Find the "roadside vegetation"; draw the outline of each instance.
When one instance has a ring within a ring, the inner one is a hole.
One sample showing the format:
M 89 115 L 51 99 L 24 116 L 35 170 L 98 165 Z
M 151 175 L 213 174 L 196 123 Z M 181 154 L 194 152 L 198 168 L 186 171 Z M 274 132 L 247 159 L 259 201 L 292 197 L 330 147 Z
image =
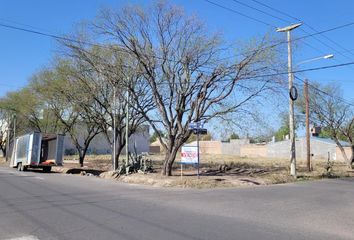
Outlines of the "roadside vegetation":
M 171 177 L 161 176 L 160 172 L 163 165 L 164 155 L 151 155 L 147 157 L 153 161 L 153 172 L 117 176 L 108 167 L 110 159 L 109 155 L 101 155 L 97 156 L 91 155 L 87 157 L 87 163 L 85 168 L 76 168 L 75 162 L 78 156 L 70 156 L 66 157 L 64 169 L 58 168 L 57 171 L 69 174 L 77 174 L 107 178 L 129 183 L 142 184 L 160 187 L 175 187 L 198 188 L 230 187 L 245 186 L 251 186 L 275 184 L 287 183 L 333 178 L 354 177 L 354 171 L 348 170 L 345 162 L 329 162 L 325 160 L 313 160 L 313 171 L 309 172 L 307 170 L 305 161 L 298 160 L 298 177 L 296 180 L 291 176 L 289 176 L 289 167 L 288 160 L 284 159 L 243 158 L 227 155 L 211 155 L 203 154 L 202 157 L 200 179 L 196 174 L 196 168 L 192 166 L 184 166 L 183 171 L 183 175 L 181 178 L 181 170 L 179 165 L 175 164 L 173 168 Z
M 183 174 L 181 178 L 181 170 L 179 165 L 175 164 L 172 170 L 172 175 L 168 177 L 160 175 L 160 172 L 163 167 L 164 155 L 149 155 L 148 158 L 153 162 L 153 171 L 149 171 L 145 173 L 141 172 L 136 174 L 120 175 L 110 169 L 111 155 L 87 155 L 85 167 L 78 167 L 77 163 L 78 155 L 66 156 L 64 162 L 64 167 L 54 167 L 53 172 L 58 173 L 79 175 L 83 177 L 97 177 L 125 183 L 139 184 L 157 187 L 201 188 L 219 188 L 234 187 L 257 186 L 276 184 L 292 183 L 315 180 L 337 178 L 354 177 L 354 171 L 348 169 L 345 162 L 340 162 L 321 160 L 313 160 L 313 171 L 307 172 L 306 161 L 298 161 L 298 178 L 295 180 L 289 173 L 289 167 L 288 160 L 283 159 L 243 158 L 227 155 L 216 155 L 202 154 L 201 173 L 199 179 L 196 174 L 196 169 L 192 165 L 183 167 Z M 0 167 L 8 167 L 8 163 L 0 156 Z

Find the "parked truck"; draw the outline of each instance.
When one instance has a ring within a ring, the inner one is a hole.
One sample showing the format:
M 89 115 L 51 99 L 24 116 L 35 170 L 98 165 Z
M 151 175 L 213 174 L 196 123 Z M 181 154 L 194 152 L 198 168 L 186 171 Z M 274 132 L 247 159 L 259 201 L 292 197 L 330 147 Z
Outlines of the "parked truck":
M 63 162 L 64 142 L 64 135 L 56 134 L 50 134 L 37 132 L 33 132 L 16 138 L 15 141 L 12 153 L 10 164 L 11 167 L 17 168 L 18 171 L 25 171 L 29 168 L 42 168 L 44 172 L 50 172 L 53 165 L 54 166 L 62 166 Z

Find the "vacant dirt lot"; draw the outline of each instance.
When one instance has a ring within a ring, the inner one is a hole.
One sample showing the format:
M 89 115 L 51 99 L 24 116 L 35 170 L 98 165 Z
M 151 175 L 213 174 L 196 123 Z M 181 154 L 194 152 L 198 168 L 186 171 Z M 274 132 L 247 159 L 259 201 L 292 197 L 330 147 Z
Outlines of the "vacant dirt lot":
M 201 155 L 200 178 L 198 179 L 196 175 L 196 169 L 193 165 L 184 166 L 182 177 L 179 163 L 174 165 L 173 177 L 165 177 L 160 175 L 163 155 L 151 155 L 146 158 L 153 160 L 154 172 L 145 174 L 140 173 L 120 176 L 111 172 L 111 161 L 109 155 L 92 155 L 87 157 L 84 168 L 79 168 L 77 156 L 66 156 L 64 162 L 64 168 L 55 168 L 54 171 L 72 174 L 79 174 L 89 176 L 100 176 L 106 178 L 110 178 L 129 183 L 168 187 L 195 187 L 200 188 L 225 187 L 274 184 L 325 178 L 348 177 L 354 177 L 354 172 L 348 170 L 344 163 L 340 162 L 331 162 L 330 165 L 324 160 L 314 160 L 313 165 L 314 171 L 307 173 L 305 162 L 299 160 L 297 165 L 298 171 L 298 176 L 297 181 L 289 175 L 289 167 L 288 160 L 283 159 L 242 158 L 233 156 L 221 155 Z M 180 161 L 177 158 L 176 162 Z
M 181 176 L 181 169 L 177 158 L 173 171 L 173 176 L 169 177 L 165 177 L 160 174 L 163 159 L 164 155 L 151 155 L 146 157 L 153 161 L 153 172 L 144 174 L 140 173 L 120 176 L 112 171 L 111 166 L 110 155 L 91 155 L 86 158 L 84 166 L 80 169 L 77 156 L 66 156 L 64 160 L 64 167 L 55 167 L 52 171 L 68 174 L 78 174 L 86 176 L 107 178 L 134 184 L 145 184 L 160 187 L 190 187 L 201 188 L 226 187 L 275 184 L 325 178 L 348 177 L 354 177 L 354 172 L 347 169 L 344 163 L 340 162 L 330 162 L 331 168 L 326 160 L 314 160 L 313 165 L 314 171 L 310 172 L 306 170 L 305 162 L 299 160 L 297 165 L 298 171 L 298 177 L 296 180 L 289 175 L 289 167 L 288 160 L 282 159 L 241 158 L 233 156 L 221 155 L 201 155 L 200 177 L 198 179 L 195 166 L 191 165 L 187 165 L 183 166 L 183 172 Z M 8 163 L 5 162 L 4 158 L 0 158 L 0 166 L 4 167 L 8 167 Z

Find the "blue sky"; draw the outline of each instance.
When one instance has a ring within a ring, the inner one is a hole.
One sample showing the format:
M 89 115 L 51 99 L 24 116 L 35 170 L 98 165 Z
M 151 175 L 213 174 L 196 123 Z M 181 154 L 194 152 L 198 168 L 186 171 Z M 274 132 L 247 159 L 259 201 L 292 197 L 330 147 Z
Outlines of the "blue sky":
M 111 6 L 117 8 L 128 3 L 148 4 L 150 1 L 97 0 L 60 0 L 55 1 L 41 0 L 2 0 L 0 10 L 0 22 L 24 27 L 18 23 L 34 26 L 43 31 L 60 34 L 72 31 L 78 22 L 94 18 L 99 8 L 105 6 Z M 14 90 L 24 86 L 31 75 L 49 62 L 56 50 L 55 41 L 49 38 L 18 31 L 0 28 L 0 97 L 8 91 Z M 354 1 L 348 0 L 329 1 L 315 0 L 258 0 L 298 18 L 319 31 L 354 21 L 354 16 L 352 12 L 354 8 Z M 275 32 L 273 28 L 220 8 L 202 0 L 170 0 L 173 2 L 184 7 L 186 11 L 198 15 L 207 25 L 211 31 L 218 31 L 223 33 L 226 39 L 234 41 L 245 40 L 271 32 Z M 322 60 L 302 65 L 302 68 L 308 68 L 349 62 L 354 60 L 354 25 L 349 27 L 318 36 L 319 41 L 312 37 L 300 42 L 294 52 L 294 63 L 331 53 L 335 54 L 335 58 L 330 60 Z M 344 97 L 351 101 L 352 97 L 354 66 L 312 72 L 299 75 L 322 83 L 335 82 L 342 86 Z M 210 0 L 276 26 L 285 26 L 287 23 L 252 10 L 231 0 Z M 296 22 L 295 20 L 265 8 L 250 0 L 237 0 L 263 10 L 291 22 Z M 305 25 L 294 31 L 294 38 L 314 32 Z M 349 53 L 345 50 L 353 50 Z M 283 49 L 286 51 L 286 44 Z

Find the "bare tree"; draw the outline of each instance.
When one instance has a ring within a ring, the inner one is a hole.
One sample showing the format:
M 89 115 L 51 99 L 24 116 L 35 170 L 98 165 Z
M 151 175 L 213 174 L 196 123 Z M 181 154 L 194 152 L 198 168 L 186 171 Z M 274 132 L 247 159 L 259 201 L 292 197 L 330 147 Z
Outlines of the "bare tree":
M 339 87 L 335 85 L 322 86 L 316 83 L 310 85 L 310 103 L 311 121 L 317 125 L 322 127 L 322 134 L 326 135 L 336 142 L 349 168 L 352 168 L 354 161 L 354 114 L 352 105 L 343 100 L 341 92 Z M 351 156 L 347 156 L 341 140 L 345 140 L 351 144 Z
M 254 77 L 269 72 L 267 57 L 270 57 L 264 47 L 265 42 L 261 41 L 232 61 L 225 57 L 225 53 L 220 34 L 210 34 L 203 24 L 194 17 L 185 15 L 182 9 L 163 3 L 159 2 L 148 9 L 137 6 L 127 7 L 118 12 L 107 10 L 102 11 L 99 20 L 95 25 L 95 30 L 107 38 L 112 44 L 120 46 L 138 65 L 138 71 L 144 76 L 140 80 L 146 82 L 145 94 L 153 99 L 156 109 L 147 113 L 140 104 L 141 95 L 132 88 L 130 92 L 136 103 L 136 110 L 140 112 L 151 125 L 166 151 L 162 175 L 171 175 L 173 163 L 180 148 L 187 141 L 192 132 L 188 129 L 189 123 L 197 121 L 207 121 L 235 111 L 249 101 L 255 98 L 269 88 L 270 79 L 258 78 Z M 161 129 L 167 133 L 167 141 L 164 142 Z

